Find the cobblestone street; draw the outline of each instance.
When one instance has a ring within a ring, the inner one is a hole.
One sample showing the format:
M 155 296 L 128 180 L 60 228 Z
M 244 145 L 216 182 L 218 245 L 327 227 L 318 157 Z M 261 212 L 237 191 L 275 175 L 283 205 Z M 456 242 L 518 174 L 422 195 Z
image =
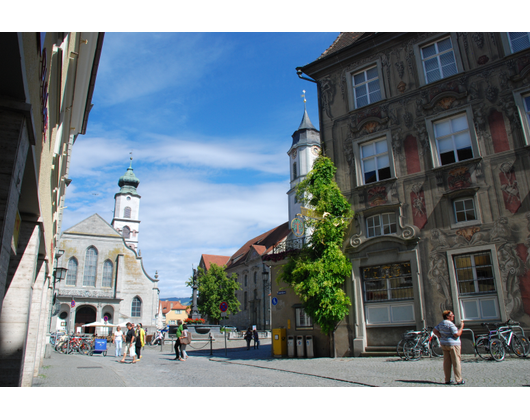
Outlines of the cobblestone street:
M 228 341 L 228 348 L 225 355 L 224 341 L 219 340 L 214 343 L 212 356 L 208 342 L 197 341 L 188 347 L 189 359 L 185 361 L 175 361 L 171 345 L 144 347 L 142 360 L 135 364 L 129 363 L 123 364 L 114 356 L 115 348 L 111 344 L 107 356 L 64 355 L 53 351 L 50 359 L 45 359 L 39 375 L 33 382 L 33 387 L 174 387 L 178 386 L 195 387 L 427 387 L 449 388 L 443 382 L 442 358 L 425 358 L 415 362 L 405 361 L 395 357 L 351 358 L 280 359 L 271 357 L 271 340 L 263 340 L 259 350 L 247 350 L 243 341 Z M 485 361 L 472 355 L 464 355 L 462 364 L 463 376 L 466 381 L 465 387 L 530 387 L 530 358 L 519 358 L 508 355 L 503 362 Z

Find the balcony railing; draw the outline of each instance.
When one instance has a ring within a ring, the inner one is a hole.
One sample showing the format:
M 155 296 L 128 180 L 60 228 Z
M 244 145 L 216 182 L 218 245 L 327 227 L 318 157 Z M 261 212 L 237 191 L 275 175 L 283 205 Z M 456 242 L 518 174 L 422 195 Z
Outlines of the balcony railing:
M 273 254 L 278 254 L 292 251 L 302 249 L 302 248 L 304 244 L 307 240 L 307 238 L 303 237 L 304 238 L 299 238 L 282 242 L 273 248 Z

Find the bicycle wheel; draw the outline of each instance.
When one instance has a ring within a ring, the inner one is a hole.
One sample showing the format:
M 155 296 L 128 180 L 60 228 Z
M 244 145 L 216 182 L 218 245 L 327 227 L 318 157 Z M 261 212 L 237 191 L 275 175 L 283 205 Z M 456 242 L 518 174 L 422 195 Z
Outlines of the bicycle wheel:
M 415 361 L 419 360 L 421 357 L 421 350 L 417 344 L 417 342 L 413 340 L 407 340 L 404 345 L 403 348 L 403 352 L 405 356 L 406 360 L 410 360 Z
M 401 339 L 398 343 L 396 349 L 397 355 L 402 359 L 406 358 L 405 357 L 403 351 L 403 347 L 406 340 L 405 339 Z
M 492 339 L 490 343 L 490 353 L 491 355 L 494 360 L 499 362 L 503 360 L 504 360 L 505 355 L 505 351 L 503 343 L 500 339 Z
M 510 346 L 512 351 L 516 356 L 521 357 L 525 357 L 526 355 L 525 347 L 520 337 L 514 335 L 511 342 Z
M 440 357 L 443 355 L 443 351 L 441 347 L 439 339 L 437 336 L 433 336 L 430 342 L 429 347 L 432 356 L 436 357 Z
M 482 337 L 478 337 L 475 343 L 475 350 L 479 357 L 485 360 L 491 360 L 490 345 L 489 338 L 486 336 L 480 336 Z
M 525 357 L 529 354 L 530 350 L 530 342 L 527 337 L 518 335 L 517 337 L 520 340 L 524 350 L 524 355 L 520 357 Z
M 88 355 L 89 351 L 90 351 L 91 347 L 88 343 L 83 342 L 80 346 L 79 349 L 80 352 L 86 355 Z

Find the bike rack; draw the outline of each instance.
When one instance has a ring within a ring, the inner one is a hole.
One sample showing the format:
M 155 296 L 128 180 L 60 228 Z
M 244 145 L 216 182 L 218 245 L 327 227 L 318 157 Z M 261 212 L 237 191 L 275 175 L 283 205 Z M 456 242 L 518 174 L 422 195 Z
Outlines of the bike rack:
M 466 332 L 470 332 L 472 336 L 473 349 L 474 351 L 475 357 L 479 356 L 477 354 L 477 353 L 475 345 L 475 335 L 473 330 L 466 328 L 461 331 Z

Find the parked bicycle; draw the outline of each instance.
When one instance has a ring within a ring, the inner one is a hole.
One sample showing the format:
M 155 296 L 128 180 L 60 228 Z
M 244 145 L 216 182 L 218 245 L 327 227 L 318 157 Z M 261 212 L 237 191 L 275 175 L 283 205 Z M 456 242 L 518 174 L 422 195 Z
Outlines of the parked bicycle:
M 76 351 L 83 354 L 87 355 L 92 347 L 91 339 L 85 337 L 81 337 L 73 335 L 66 338 L 66 339 L 57 345 L 56 350 L 61 353 L 66 354 L 70 354 Z
M 434 335 L 432 327 L 422 329 L 421 331 L 409 331 L 403 335 L 402 339 L 397 346 L 397 353 L 399 357 L 414 361 L 419 360 L 422 356 L 437 357 L 442 356 L 443 352 L 438 337 Z
M 486 360 L 491 360 L 502 361 L 505 357 L 506 351 L 510 351 L 519 357 L 526 357 L 530 351 L 530 341 L 525 337 L 524 332 L 519 323 L 509 320 L 507 322 L 494 324 L 490 323 L 480 324 L 488 329 L 488 334 L 481 335 L 476 338 L 475 345 L 475 350 L 478 356 Z M 513 326 L 521 330 L 517 335 L 513 330 Z

